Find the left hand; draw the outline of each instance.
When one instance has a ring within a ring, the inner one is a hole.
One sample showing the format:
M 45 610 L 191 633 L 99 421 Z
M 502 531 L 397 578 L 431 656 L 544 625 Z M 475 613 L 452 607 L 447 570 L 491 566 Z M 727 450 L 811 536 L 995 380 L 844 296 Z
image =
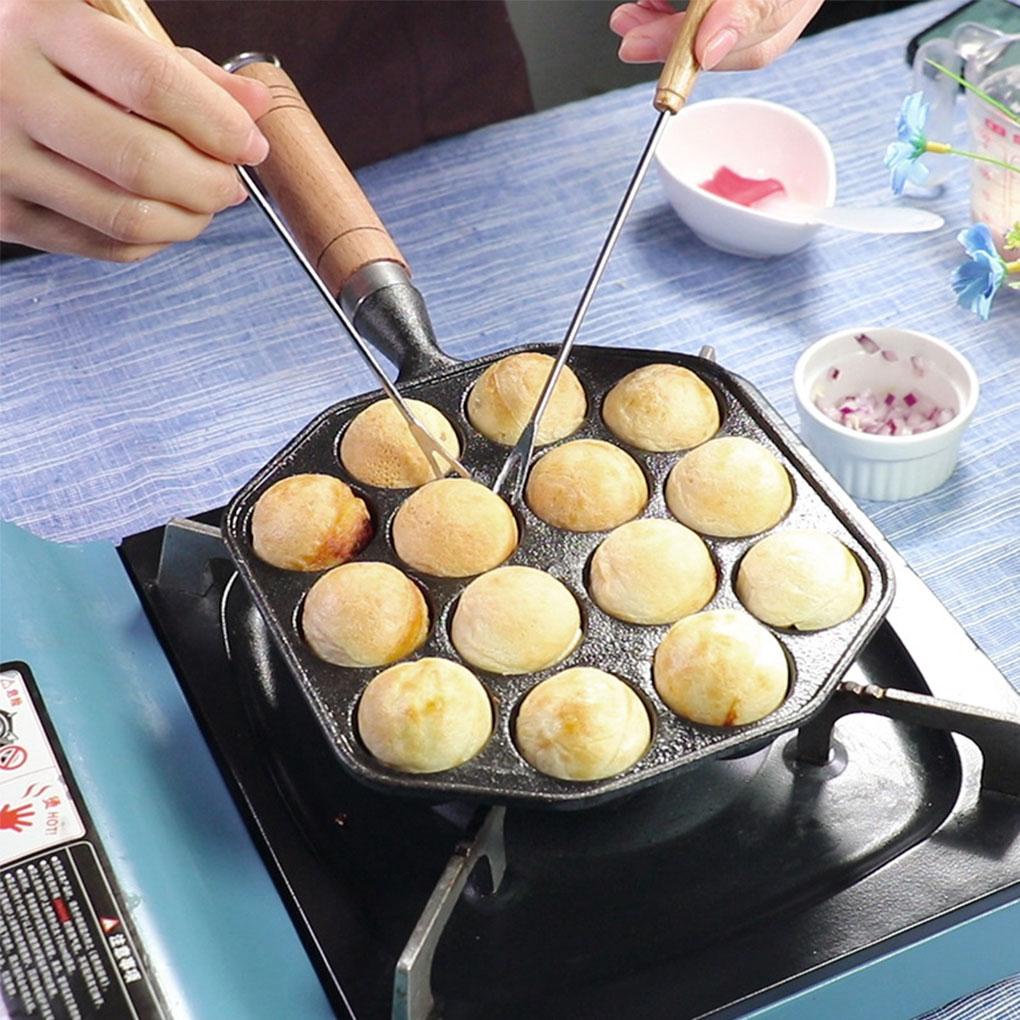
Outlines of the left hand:
M 695 54 L 703 70 L 742 70 L 760 68 L 772 62 L 792 45 L 821 5 L 822 0 L 715 0 L 699 28 L 695 42 Z M 665 60 L 685 15 L 676 11 L 670 0 L 639 0 L 616 8 L 610 18 L 610 29 L 623 39 L 619 51 L 620 60 L 630 63 L 660 62 Z

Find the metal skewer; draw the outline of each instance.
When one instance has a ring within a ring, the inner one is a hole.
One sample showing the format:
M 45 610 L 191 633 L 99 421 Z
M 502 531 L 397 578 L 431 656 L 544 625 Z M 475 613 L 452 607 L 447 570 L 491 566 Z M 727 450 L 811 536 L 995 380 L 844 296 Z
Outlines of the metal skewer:
M 507 457 L 493 485 L 493 490 L 499 492 L 513 475 L 506 497 L 512 504 L 521 498 L 527 466 L 531 459 L 536 439 L 538 425 L 551 397 L 561 372 L 569 357 L 577 335 L 628 215 L 666 125 L 668 113 L 661 112 L 621 202 L 584 289 L 554 363 L 531 417 L 519 439 Z
M 469 471 L 421 425 L 379 363 L 374 353 L 311 263 L 304 254 L 286 226 L 275 211 L 248 168 L 237 165 L 237 173 L 249 195 L 269 221 L 303 269 L 352 340 L 388 397 L 394 403 L 405 420 L 416 442 L 437 478 L 443 477 L 447 472 L 437 461 L 437 457 L 445 461 L 461 477 L 471 479 Z
M 492 486 L 494 492 L 503 493 L 511 504 L 519 502 L 523 491 L 527 468 L 533 454 L 539 424 L 562 370 L 568 359 L 575 340 L 657 147 L 668 124 L 669 116 L 679 111 L 685 103 L 699 70 L 693 50 L 694 39 L 701 22 L 713 0 L 691 0 L 682 25 L 659 79 L 654 104 L 660 113 L 598 255 L 538 401 L 527 425 L 507 457 Z

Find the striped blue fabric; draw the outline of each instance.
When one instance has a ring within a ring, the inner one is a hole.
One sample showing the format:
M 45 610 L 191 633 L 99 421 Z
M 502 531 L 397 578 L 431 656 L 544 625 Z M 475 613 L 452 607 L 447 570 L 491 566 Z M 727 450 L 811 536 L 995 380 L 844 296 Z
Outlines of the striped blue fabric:
M 324 405 L 372 387 L 371 377 L 256 211 L 245 206 L 221 215 L 202 237 L 134 267 L 47 256 L 4 267 L 0 284 L 1 515 L 55 540 L 115 538 L 221 503 Z M 972 360 L 983 385 L 981 404 L 964 440 L 959 469 L 939 491 L 898 505 L 864 504 L 878 525 L 1016 685 L 1020 678 L 1020 293 L 1003 292 L 988 324 L 955 306 L 948 279 L 961 254 L 954 234 L 968 223 L 967 167 L 960 164 L 932 208 L 948 219 L 944 232 L 887 239 L 825 231 L 795 255 L 765 263 L 728 256 L 703 246 L 674 215 L 654 178 L 643 189 L 582 333 L 582 343 L 693 351 L 710 341 L 724 364 L 751 379 L 784 414 L 794 415 L 790 373 L 799 351 L 819 336 L 847 325 L 898 325 L 932 333 L 958 346 Z M 358 176 L 412 265 L 446 351 L 461 358 L 561 335 L 653 120 L 649 88 L 642 85 L 450 139 L 363 170 Z M 787 103 L 811 117 L 828 135 L 835 151 L 843 203 L 883 203 L 890 199 L 882 157 L 910 78 L 902 53 L 910 36 L 958 5 L 957 0 L 937 0 L 801 41 L 787 57 L 759 73 L 703 75 L 696 96 L 751 95 Z M 1020 1016 L 1020 984 L 1015 980 L 937 1015 L 941 1018 Z
M 1020 975 L 1015 975 L 991 986 L 980 993 L 960 999 L 941 1008 L 926 1014 L 920 1020 L 1018 1020 L 1020 1016 Z

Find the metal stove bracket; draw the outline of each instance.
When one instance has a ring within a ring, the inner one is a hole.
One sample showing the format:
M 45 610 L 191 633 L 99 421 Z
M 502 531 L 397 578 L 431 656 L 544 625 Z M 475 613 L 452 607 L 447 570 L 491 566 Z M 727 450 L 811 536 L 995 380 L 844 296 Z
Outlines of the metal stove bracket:
M 992 791 L 1020 798 L 1020 716 L 966 705 L 901 690 L 843 681 L 823 709 L 798 731 L 796 754 L 798 760 L 818 765 L 826 764 L 830 760 L 832 729 L 836 721 L 847 714 L 865 712 L 963 735 L 978 745 L 983 757 L 981 791 Z
M 494 807 L 479 810 L 479 821 L 473 838 L 464 839 L 457 846 L 429 899 L 399 960 L 395 971 L 391 1020 L 426 1020 L 437 1015 L 431 985 L 431 975 L 434 954 L 446 925 L 476 865 L 485 858 L 488 862 L 493 892 L 499 889 L 505 870 L 505 851 L 503 837 L 504 807 Z
M 228 553 L 219 529 L 199 522 L 184 518 L 172 518 L 165 527 L 156 579 L 158 589 L 181 592 L 201 597 L 208 592 L 213 583 L 209 567 L 210 560 L 228 558 Z

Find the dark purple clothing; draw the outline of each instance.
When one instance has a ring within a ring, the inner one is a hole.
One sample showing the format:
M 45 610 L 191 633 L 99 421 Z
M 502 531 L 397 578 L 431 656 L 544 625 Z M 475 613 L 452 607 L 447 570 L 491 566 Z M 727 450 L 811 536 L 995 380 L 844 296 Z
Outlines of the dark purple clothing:
M 349 166 L 357 167 L 436 139 L 532 111 L 532 103 L 522 54 L 503 3 L 488 0 L 176 0 L 155 0 L 152 7 L 177 44 L 197 48 L 219 63 L 244 50 L 275 52 Z

